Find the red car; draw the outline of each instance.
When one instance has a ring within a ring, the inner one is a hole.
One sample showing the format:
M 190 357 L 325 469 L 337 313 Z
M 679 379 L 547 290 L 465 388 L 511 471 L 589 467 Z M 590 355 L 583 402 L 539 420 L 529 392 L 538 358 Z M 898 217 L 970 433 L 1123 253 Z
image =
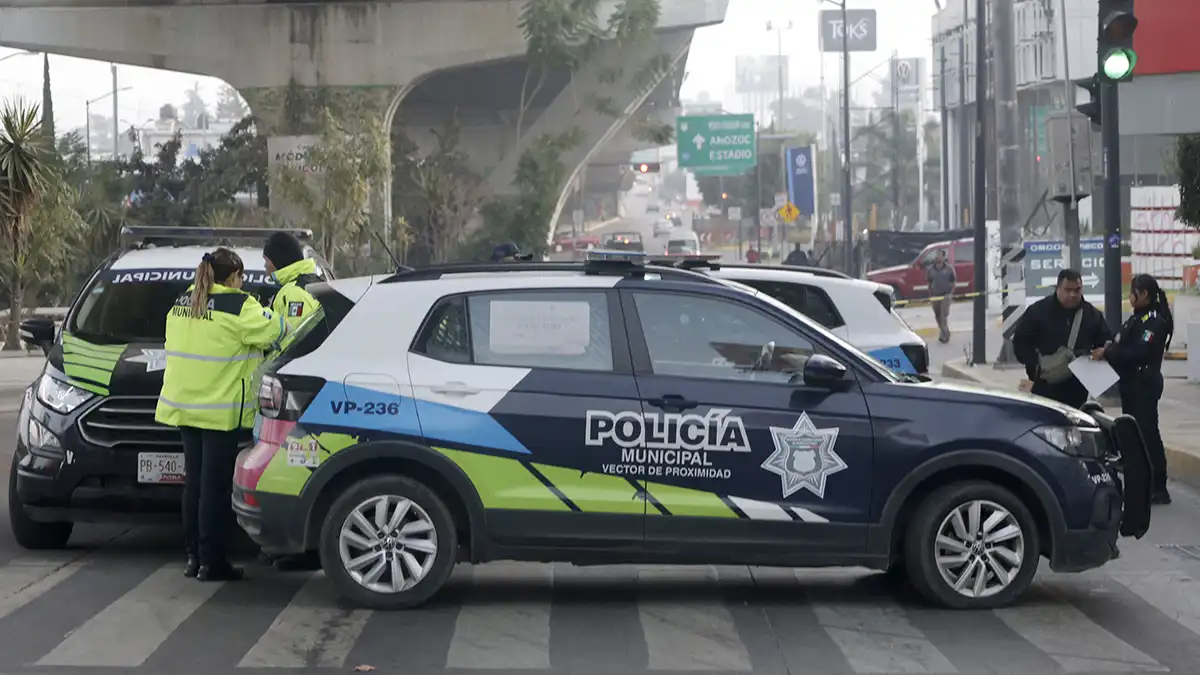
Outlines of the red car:
M 563 251 L 576 249 L 585 250 L 590 247 L 594 248 L 599 246 L 600 242 L 600 238 L 596 235 L 581 232 L 578 237 L 574 237 L 571 229 L 557 231 L 554 243 L 557 246 L 561 246 Z
M 896 299 L 908 299 L 928 296 L 928 284 L 926 274 L 926 267 L 932 264 L 939 251 L 946 251 L 948 265 L 953 265 L 956 276 L 956 294 L 974 293 L 974 255 L 972 239 L 961 239 L 953 241 L 941 242 L 929 245 L 908 265 L 884 268 L 870 271 L 867 275 L 867 279 L 874 282 L 890 285 L 894 288 Z

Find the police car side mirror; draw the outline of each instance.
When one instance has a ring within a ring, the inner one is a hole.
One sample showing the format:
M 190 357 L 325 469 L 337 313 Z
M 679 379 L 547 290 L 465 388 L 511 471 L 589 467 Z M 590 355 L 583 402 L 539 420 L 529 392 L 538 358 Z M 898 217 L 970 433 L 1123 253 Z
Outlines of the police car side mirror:
M 39 347 L 47 356 L 55 338 L 56 328 L 54 321 L 44 317 L 34 317 L 21 322 L 19 326 L 19 333 L 21 341 L 30 347 Z
M 814 354 L 806 362 L 803 372 L 804 383 L 813 386 L 828 386 L 842 381 L 846 375 L 847 369 L 845 365 L 830 357 L 819 354 Z

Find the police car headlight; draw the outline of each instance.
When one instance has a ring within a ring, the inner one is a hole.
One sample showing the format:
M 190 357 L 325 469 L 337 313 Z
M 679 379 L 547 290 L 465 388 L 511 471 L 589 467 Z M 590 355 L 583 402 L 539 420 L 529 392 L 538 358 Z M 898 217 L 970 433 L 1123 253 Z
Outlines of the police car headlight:
M 1072 426 L 1068 427 L 1052 427 L 1048 426 L 1034 429 L 1033 433 L 1052 446 L 1066 454 L 1079 457 L 1100 458 L 1101 445 L 1097 437 L 1098 429 L 1091 429 Z
M 92 393 L 54 378 L 47 374 L 42 376 L 37 388 L 37 399 L 44 405 L 61 414 L 68 414 L 95 396 Z
M 50 431 L 37 420 L 30 418 L 28 422 L 26 437 L 27 446 L 32 448 L 55 449 L 62 449 L 58 437 Z

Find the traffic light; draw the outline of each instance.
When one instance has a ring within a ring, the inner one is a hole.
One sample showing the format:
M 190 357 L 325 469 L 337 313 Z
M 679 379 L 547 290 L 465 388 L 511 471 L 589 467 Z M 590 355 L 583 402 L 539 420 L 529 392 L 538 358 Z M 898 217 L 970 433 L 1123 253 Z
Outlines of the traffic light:
M 634 165 L 635 172 L 636 171 L 643 174 L 650 173 L 660 173 L 661 164 L 657 162 L 642 162 Z
M 1075 85 L 1088 91 L 1091 97 L 1090 101 L 1076 106 L 1076 110 L 1084 115 L 1097 127 L 1101 125 L 1101 118 L 1100 75 L 1094 75 L 1084 78 L 1077 79 L 1073 81 Z
M 1133 36 L 1139 20 L 1134 16 L 1134 0 L 1099 0 L 1098 70 L 1102 77 L 1111 82 L 1124 82 L 1132 79 L 1137 57 L 1133 47 Z

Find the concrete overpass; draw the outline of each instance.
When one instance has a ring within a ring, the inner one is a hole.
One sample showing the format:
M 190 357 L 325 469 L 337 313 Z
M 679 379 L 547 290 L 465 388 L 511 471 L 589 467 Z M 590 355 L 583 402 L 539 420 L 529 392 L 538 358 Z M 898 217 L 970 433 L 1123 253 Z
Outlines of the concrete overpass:
M 315 132 L 317 110 L 326 105 L 345 118 L 374 115 L 390 126 L 396 117 L 411 128 L 440 126 L 457 113 L 463 128 L 463 147 L 496 194 L 512 194 L 521 143 L 542 134 L 579 128 L 585 140 L 563 158 L 573 177 L 599 152 L 619 138 L 619 130 L 656 90 L 656 98 L 674 98 L 675 82 L 659 82 L 649 91 L 630 86 L 630 77 L 644 62 L 660 54 L 681 70 L 695 28 L 724 21 L 728 0 L 663 0 L 657 37 L 639 48 L 618 50 L 613 42 L 603 46 L 568 88 L 566 73 L 552 73 L 526 113 L 519 138 L 515 120 L 526 46 L 517 22 L 525 0 L 448 0 L 302 3 L 223 0 L 0 0 L 0 46 L 220 77 L 241 92 L 260 121 L 260 132 L 277 140 L 302 138 Z M 616 115 L 602 113 L 582 104 L 579 91 L 606 99 Z M 602 25 L 619 6 L 617 0 L 606 0 L 597 15 Z M 623 76 L 612 82 L 604 73 L 622 65 Z

